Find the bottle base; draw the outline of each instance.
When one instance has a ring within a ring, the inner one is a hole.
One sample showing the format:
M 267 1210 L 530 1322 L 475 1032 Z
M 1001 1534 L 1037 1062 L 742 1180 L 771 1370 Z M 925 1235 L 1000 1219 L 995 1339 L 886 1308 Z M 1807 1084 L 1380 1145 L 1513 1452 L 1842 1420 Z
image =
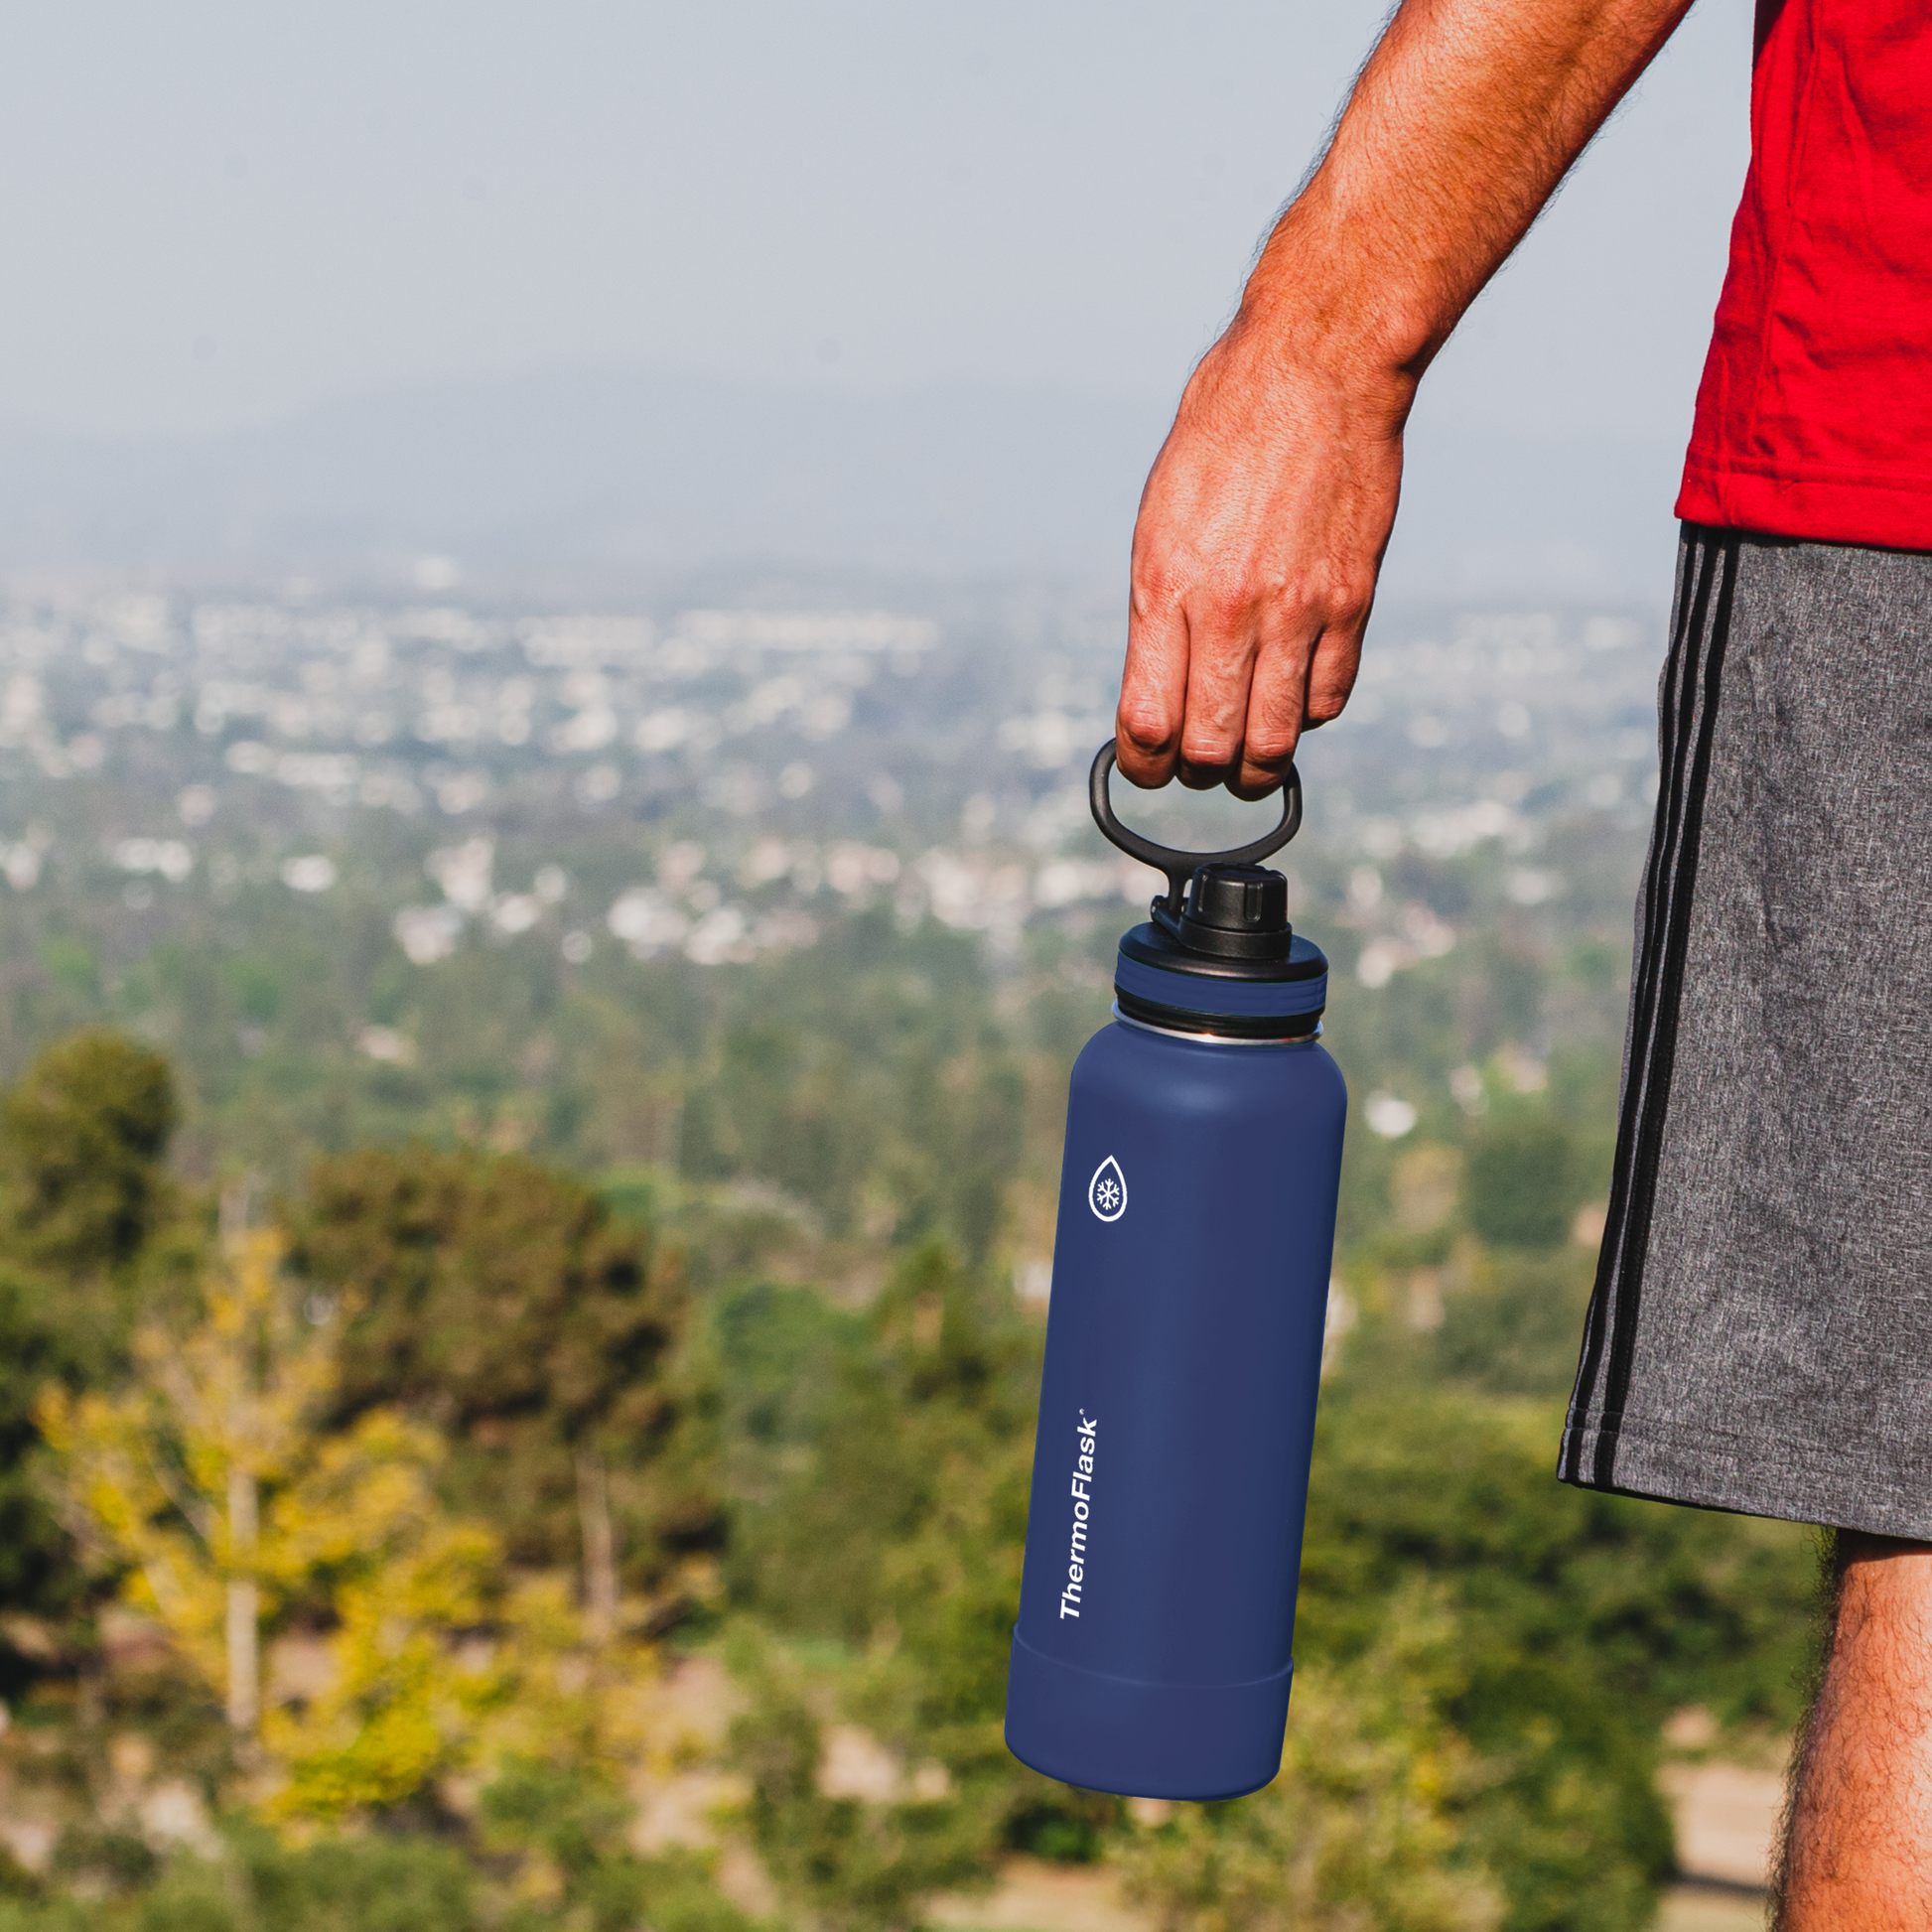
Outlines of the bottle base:
M 1009 1749 L 1028 1766 L 1071 1785 L 1128 1796 L 1204 1802 L 1238 1797 L 1270 1783 L 1279 1772 L 1293 1664 L 1270 1677 L 1242 1683 L 1215 1685 L 1156 1684 L 1090 1671 L 1045 1657 L 1015 1632 L 1005 1732 Z

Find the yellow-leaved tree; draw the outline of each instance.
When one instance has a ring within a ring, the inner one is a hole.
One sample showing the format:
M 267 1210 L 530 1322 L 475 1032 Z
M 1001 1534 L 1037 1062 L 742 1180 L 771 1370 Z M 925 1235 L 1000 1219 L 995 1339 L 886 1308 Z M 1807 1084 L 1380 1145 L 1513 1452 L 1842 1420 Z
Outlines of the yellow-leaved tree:
M 43 1433 L 62 1458 L 69 1518 L 79 1537 L 129 1566 L 126 1595 L 161 1618 L 185 1657 L 224 1696 L 229 1725 L 245 1738 L 255 1735 L 260 1718 L 260 1632 L 265 1593 L 292 1569 L 273 1524 L 265 1538 L 261 1507 L 264 1489 L 279 1493 L 298 1479 L 312 1447 L 312 1418 L 329 1392 L 334 1364 L 323 1334 L 290 1306 L 278 1280 L 280 1252 L 274 1236 L 256 1232 L 231 1242 L 222 1264 L 205 1288 L 202 1319 L 182 1334 L 151 1324 L 133 1338 L 134 1374 L 122 1390 L 71 1397 L 57 1387 L 44 1396 L 38 1415 Z M 395 1473 L 357 1487 L 358 1513 L 397 1488 Z
M 511 1578 L 488 1528 L 452 1517 L 438 1499 L 435 1477 L 444 1447 L 435 1432 L 386 1408 L 367 1412 L 340 1433 L 326 1429 L 340 1311 L 299 1303 L 275 1235 L 258 1231 L 231 1241 L 206 1284 L 199 1318 L 182 1331 L 156 1322 L 136 1333 L 132 1375 L 120 1390 L 73 1397 L 57 1388 L 42 1398 L 39 1421 L 60 1461 L 62 1499 L 76 1534 L 123 1571 L 122 1595 L 165 1625 L 184 1660 L 222 1700 L 264 1809 L 286 1822 L 334 1820 L 395 1806 L 440 1777 L 515 1754 L 613 1760 L 637 1746 L 639 1696 L 651 1670 L 648 1654 L 578 1610 L 567 1580 Z M 304 1696 L 263 1706 L 263 1636 L 292 1613 L 321 1628 L 328 1668 Z

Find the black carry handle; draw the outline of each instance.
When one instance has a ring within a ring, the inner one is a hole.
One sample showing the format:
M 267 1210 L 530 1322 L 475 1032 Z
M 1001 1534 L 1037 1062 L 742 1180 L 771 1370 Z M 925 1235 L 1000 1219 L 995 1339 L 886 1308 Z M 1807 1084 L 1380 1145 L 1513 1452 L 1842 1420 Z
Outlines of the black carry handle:
M 1213 864 L 1258 864 L 1292 841 L 1302 825 L 1302 788 L 1297 768 L 1291 763 L 1283 783 L 1284 810 L 1280 823 L 1268 834 L 1244 847 L 1213 853 L 1186 853 L 1164 847 L 1124 827 L 1113 813 L 1108 780 L 1117 759 L 1117 740 L 1111 739 L 1100 748 L 1091 766 L 1089 784 L 1090 807 L 1096 823 L 1105 837 L 1122 852 L 1166 874 L 1170 888 L 1165 903 L 1170 916 L 1179 915 L 1187 883 L 1197 867 Z

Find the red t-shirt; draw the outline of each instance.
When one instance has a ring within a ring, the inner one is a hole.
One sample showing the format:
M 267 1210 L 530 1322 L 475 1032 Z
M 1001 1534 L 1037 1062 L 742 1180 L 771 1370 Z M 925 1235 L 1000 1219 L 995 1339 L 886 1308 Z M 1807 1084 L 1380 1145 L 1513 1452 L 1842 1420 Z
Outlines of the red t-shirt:
M 1932 550 L 1932 0 L 1758 0 L 1752 99 L 1752 159 L 1732 230 L 1729 263 L 1703 380 L 1677 513 L 1692 522 L 1848 543 Z

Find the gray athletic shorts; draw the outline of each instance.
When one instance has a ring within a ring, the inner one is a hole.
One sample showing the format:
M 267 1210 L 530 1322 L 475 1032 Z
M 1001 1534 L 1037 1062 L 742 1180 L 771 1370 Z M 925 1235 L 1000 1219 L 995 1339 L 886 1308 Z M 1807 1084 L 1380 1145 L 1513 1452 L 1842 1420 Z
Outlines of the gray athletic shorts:
M 1636 921 L 1636 953 L 1610 1212 L 1559 1467 L 1571 1483 L 1905 1537 L 1932 1538 L 1932 557 L 1685 528 L 1672 636 L 1660 687 L 1660 793 Z

